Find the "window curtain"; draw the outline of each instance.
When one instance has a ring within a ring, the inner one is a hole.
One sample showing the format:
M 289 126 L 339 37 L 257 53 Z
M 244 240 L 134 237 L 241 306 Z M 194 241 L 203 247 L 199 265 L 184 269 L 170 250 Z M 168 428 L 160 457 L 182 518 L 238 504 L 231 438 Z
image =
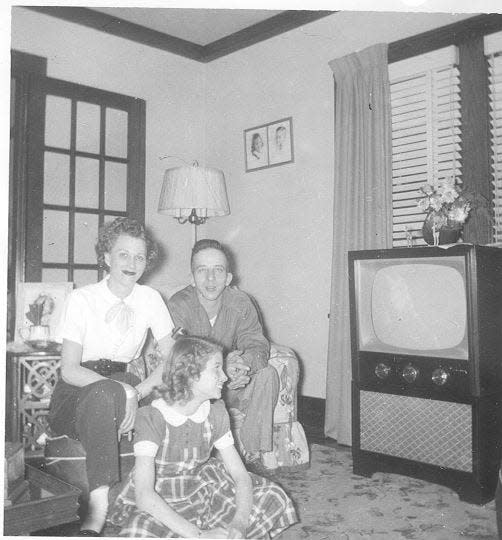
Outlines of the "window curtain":
M 351 358 L 348 279 L 348 250 L 388 248 L 392 246 L 392 186 L 391 161 L 392 155 L 390 90 L 387 61 L 387 44 L 379 44 L 335 60 L 329 63 L 334 75 L 335 89 L 334 210 L 331 298 L 327 367 L 325 434 L 342 444 L 351 445 Z

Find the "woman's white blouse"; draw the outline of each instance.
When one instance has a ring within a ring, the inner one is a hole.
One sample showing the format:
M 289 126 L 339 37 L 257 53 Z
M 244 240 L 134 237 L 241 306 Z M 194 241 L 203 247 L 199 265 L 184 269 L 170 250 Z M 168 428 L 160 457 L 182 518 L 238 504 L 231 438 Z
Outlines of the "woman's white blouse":
M 173 323 L 166 305 L 158 291 L 143 285 L 135 284 L 131 294 L 122 300 L 109 291 L 106 278 L 98 283 L 82 287 L 71 292 L 66 302 L 57 333 L 57 341 L 65 339 L 81 344 L 83 350 L 82 362 L 104 358 L 122 362 L 129 362 L 140 355 L 147 335 L 147 329 L 151 329 L 155 339 L 159 340 L 170 334 L 173 328 Z

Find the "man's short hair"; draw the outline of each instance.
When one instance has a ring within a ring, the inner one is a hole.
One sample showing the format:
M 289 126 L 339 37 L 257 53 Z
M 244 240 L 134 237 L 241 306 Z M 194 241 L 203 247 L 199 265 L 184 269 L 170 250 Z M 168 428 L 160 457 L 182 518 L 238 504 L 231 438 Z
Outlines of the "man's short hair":
M 197 253 L 206 249 L 214 249 L 220 251 L 225 256 L 226 262 L 226 270 L 230 272 L 230 259 L 229 255 L 226 250 L 219 241 L 212 239 L 201 239 L 195 243 L 192 249 L 190 262 L 192 271 L 193 269 L 194 259 Z

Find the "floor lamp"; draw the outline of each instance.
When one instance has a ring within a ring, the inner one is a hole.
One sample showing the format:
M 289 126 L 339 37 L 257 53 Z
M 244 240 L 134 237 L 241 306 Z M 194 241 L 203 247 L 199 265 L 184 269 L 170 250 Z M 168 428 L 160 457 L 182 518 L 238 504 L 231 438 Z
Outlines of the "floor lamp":
M 159 213 L 173 216 L 180 224 L 189 223 L 193 225 L 193 242 L 197 242 L 197 226 L 205 223 L 208 217 L 230 215 L 229 206 L 224 175 L 222 171 L 218 169 L 199 166 L 197 162 L 190 166 L 184 166 L 167 169 L 164 174 L 163 183 L 158 208 Z

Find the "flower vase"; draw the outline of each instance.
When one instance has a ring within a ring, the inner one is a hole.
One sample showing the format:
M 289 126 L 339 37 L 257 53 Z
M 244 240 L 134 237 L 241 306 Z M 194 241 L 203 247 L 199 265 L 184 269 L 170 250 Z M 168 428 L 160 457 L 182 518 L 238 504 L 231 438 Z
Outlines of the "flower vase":
M 457 243 L 460 237 L 463 228 L 459 225 L 452 226 L 450 225 L 443 225 L 438 228 L 436 232 L 436 242 L 434 236 L 434 229 L 433 220 L 434 218 L 432 214 L 428 214 L 422 226 L 422 232 L 424 240 L 428 245 L 440 245 Z

